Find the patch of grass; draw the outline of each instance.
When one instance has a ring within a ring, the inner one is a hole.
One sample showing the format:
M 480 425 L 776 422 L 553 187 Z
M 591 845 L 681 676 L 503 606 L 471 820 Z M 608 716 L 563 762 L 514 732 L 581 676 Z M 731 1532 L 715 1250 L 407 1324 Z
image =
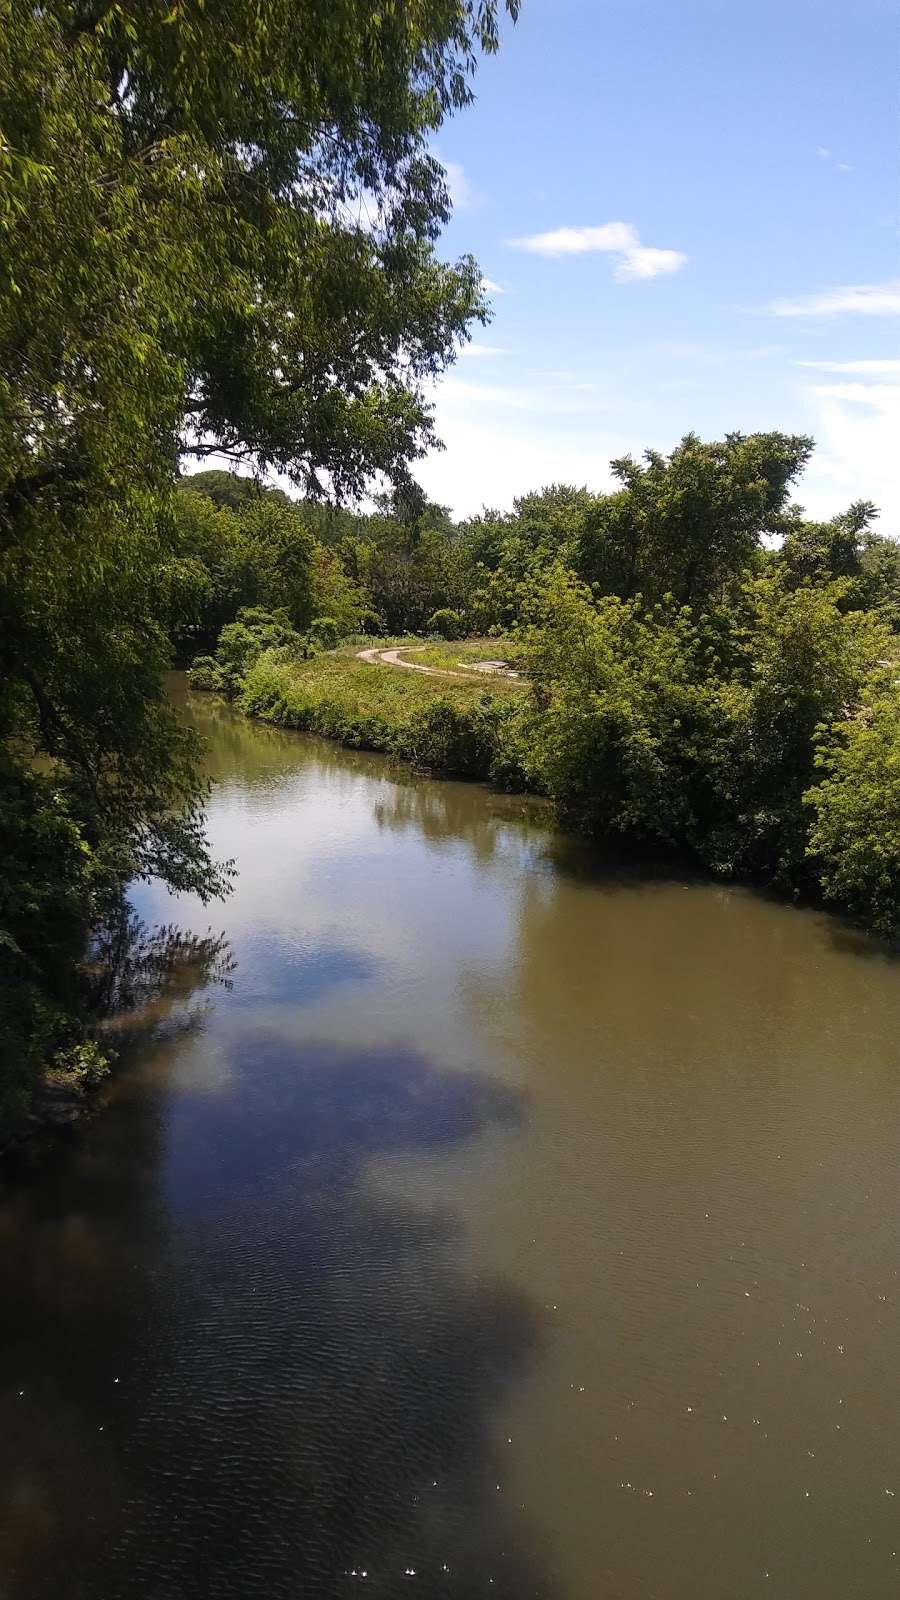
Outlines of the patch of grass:
M 507 638 L 482 638 L 459 641 L 429 641 L 422 646 L 422 641 L 404 641 L 404 647 L 415 646 L 415 653 L 409 658 L 416 662 L 443 670 L 458 671 L 473 667 L 475 662 L 504 660 L 514 667 L 514 642 Z M 492 682 L 509 680 L 498 679 L 497 675 L 478 674 L 479 678 L 490 677 Z

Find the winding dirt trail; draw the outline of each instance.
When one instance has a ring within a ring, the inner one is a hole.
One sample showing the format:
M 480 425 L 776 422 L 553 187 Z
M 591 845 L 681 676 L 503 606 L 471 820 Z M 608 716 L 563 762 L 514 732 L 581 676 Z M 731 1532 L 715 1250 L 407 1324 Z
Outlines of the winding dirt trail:
M 428 646 L 418 646 L 394 647 L 385 649 L 377 647 L 363 649 L 357 652 L 358 658 L 374 664 L 382 664 L 414 671 L 440 678 L 472 679 L 477 675 L 472 672 L 443 669 L 403 659 L 404 655 L 424 650 Z

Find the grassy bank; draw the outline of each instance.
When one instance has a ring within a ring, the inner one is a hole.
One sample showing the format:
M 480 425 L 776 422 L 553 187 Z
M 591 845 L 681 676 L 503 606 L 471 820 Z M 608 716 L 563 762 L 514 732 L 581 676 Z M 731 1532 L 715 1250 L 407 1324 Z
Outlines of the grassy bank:
M 524 689 L 517 681 L 474 674 L 469 678 L 436 677 L 358 658 L 358 645 L 318 655 L 309 661 L 284 660 L 277 651 L 266 652 L 248 669 L 237 703 L 246 714 L 289 728 L 318 733 L 354 748 L 385 752 L 438 772 L 493 781 L 506 788 L 523 788 L 524 777 L 515 752 L 514 719 Z M 435 666 L 456 671 L 468 646 L 434 647 Z M 491 653 L 478 643 L 474 660 L 501 654 L 494 640 Z M 419 641 L 408 639 L 391 642 L 409 647 Z

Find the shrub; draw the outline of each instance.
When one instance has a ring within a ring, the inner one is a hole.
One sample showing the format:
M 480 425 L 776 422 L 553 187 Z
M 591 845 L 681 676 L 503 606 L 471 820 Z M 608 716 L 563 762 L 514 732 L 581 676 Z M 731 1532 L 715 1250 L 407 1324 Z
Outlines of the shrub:
M 895 681 L 880 682 L 875 674 L 857 715 L 821 730 L 816 761 L 822 777 L 803 797 L 814 814 L 807 851 L 817 864 L 824 894 L 863 918 L 880 933 L 891 936 L 900 935 L 900 691 Z
M 426 622 L 426 628 L 429 633 L 438 635 L 442 638 L 449 641 L 461 639 L 463 633 L 462 620 L 459 612 L 450 608 L 440 608 L 432 613 Z
M 308 638 L 315 647 L 324 650 L 330 650 L 336 648 L 342 637 L 342 631 L 339 623 L 332 617 L 322 616 L 313 620 L 308 629 Z
M 108 1076 L 111 1069 L 110 1059 L 101 1049 L 96 1040 L 85 1040 L 57 1053 L 53 1060 L 53 1067 L 80 1084 L 90 1087 L 96 1086 Z
M 245 608 L 238 612 L 237 620 L 222 627 L 214 657 L 225 674 L 239 679 L 262 652 L 272 647 L 291 643 L 298 639 L 287 612 L 281 609 L 270 612 L 260 608 Z
M 359 633 L 371 636 L 385 635 L 386 630 L 384 619 L 375 611 L 371 609 L 364 609 L 357 616 L 357 629 Z
M 224 688 L 222 671 L 218 664 L 212 656 L 202 655 L 195 658 L 188 672 L 189 681 L 192 689 L 212 692 L 221 692 Z

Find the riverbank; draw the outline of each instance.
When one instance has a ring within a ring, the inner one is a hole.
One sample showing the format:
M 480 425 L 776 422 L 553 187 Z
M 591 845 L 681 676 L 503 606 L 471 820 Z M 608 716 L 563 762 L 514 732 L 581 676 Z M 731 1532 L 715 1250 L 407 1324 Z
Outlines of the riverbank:
M 34 1089 L 28 1104 L 19 1114 L 0 1127 L 0 1164 L 37 1138 L 50 1138 L 84 1119 L 93 1111 L 102 1081 L 89 1081 L 76 1073 L 63 1072 L 53 1067 L 48 1067 Z
M 440 774 L 491 781 L 506 790 L 524 790 L 527 782 L 515 748 L 514 723 L 525 685 L 520 681 L 499 674 L 487 675 L 480 667 L 464 670 L 469 660 L 485 658 L 485 641 L 421 647 L 410 639 L 392 646 L 394 652 L 417 648 L 417 661 L 433 671 L 398 670 L 399 664 L 377 659 L 374 650 L 361 656 L 356 645 L 317 655 L 309 661 L 281 660 L 274 651 L 263 655 L 247 670 L 236 704 L 245 714 L 284 728 L 316 733 L 352 748 L 385 753 Z M 489 641 L 493 656 L 499 657 L 498 641 Z

